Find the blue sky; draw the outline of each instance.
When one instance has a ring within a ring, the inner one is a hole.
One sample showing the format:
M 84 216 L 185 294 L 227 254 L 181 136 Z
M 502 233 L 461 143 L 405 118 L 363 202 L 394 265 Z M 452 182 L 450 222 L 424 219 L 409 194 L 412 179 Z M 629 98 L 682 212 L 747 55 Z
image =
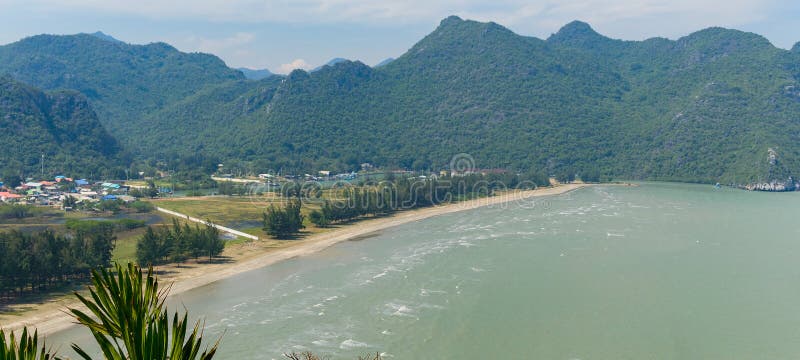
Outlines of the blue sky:
M 124 41 L 139 44 L 164 40 L 183 51 L 198 51 L 216 54 L 232 67 L 267 68 L 274 72 L 285 73 L 294 68 L 313 68 L 335 57 L 359 60 L 372 65 L 388 57 L 397 57 L 436 27 L 441 19 L 449 15 L 484 21 L 495 21 L 520 34 L 545 38 L 571 20 L 584 20 L 601 33 L 614 38 L 638 40 L 659 36 L 675 39 L 708 26 L 720 26 L 755 32 L 765 36 L 777 47 L 789 48 L 800 39 L 800 1 L 730 0 L 526 0 L 475 1 L 471 0 L 230 0 L 224 1 L 190 0 L 0 0 L 0 44 L 10 43 L 27 36 L 44 33 L 57 34 L 102 31 Z

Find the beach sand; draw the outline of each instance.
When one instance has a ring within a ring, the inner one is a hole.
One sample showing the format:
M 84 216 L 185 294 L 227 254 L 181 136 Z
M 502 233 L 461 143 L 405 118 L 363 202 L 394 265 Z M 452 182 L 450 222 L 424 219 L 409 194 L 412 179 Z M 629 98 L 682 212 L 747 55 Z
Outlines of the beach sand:
M 505 206 L 511 203 L 525 201 L 529 206 L 532 197 L 536 197 L 562 194 L 586 186 L 586 184 L 568 184 L 534 190 L 509 192 L 500 195 L 432 207 L 399 212 L 390 216 L 363 220 L 327 231 L 310 235 L 300 240 L 283 242 L 283 247 L 266 246 L 256 241 L 232 246 L 225 249 L 223 255 L 228 261 L 215 263 L 201 264 L 196 263 L 161 266 L 157 268 L 160 284 L 172 284 L 171 294 L 176 294 L 196 288 L 245 272 L 274 264 L 280 261 L 317 252 L 340 242 L 360 237 L 388 228 L 440 215 L 487 206 Z M 40 335 L 46 335 L 63 330 L 73 325 L 73 319 L 67 312 L 67 308 L 83 308 L 72 296 L 60 296 L 39 304 L 25 304 L 13 307 L 17 310 L 12 314 L 0 314 L 0 328 L 11 330 L 18 330 L 25 326 L 37 328 Z

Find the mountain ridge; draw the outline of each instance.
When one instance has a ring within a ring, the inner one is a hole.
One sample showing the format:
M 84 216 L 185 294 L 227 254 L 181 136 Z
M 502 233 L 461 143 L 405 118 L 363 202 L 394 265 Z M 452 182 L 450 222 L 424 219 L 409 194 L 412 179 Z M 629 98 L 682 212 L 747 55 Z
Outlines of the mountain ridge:
M 168 44 L 160 42 L 143 45 L 135 45 L 105 40 L 89 34 L 71 35 L 37 35 L 0 47 L 0 73 L 8 73 L 18 80 L 45 90 L 70 89 L 79 91 L 90 99 L 102 122 L 112 132 L 127 132 L 127 125 L 143 115 L 163 107 L 166 102 L 176 101 L 206 86 L 245 78 L 240 72 L 227 67 L 223 61 L 212 55 L 197 53 L 183 53 Z
M 208 81 L 147 111 L 124 128 L 124 145 L 143 158 L 203 157 L 209 162 L 250 163 L 262 168 L 281 168 L 308 171 L 321 168 L 351 170 L 364 161 L 383 166 L 422 169 L 445 169 L 453 153 L 470 152 L 482 167 L 500 167 L 519 170 L 536 167 L 552 174 L 563 172 L 599 172 L 606 178 L 617 178 L 744 183 L 762 179 L 781 180 L 800 174 L 800 124 L 800 59 L 797 50 L 780 50 L 759 35 L 723 28 L 707 28 L 675 40 L 656 38 L 639 41 L 615 40 L 597 33 L 588 24 L 575 20 L 546 39 L 518 35 L 497 23 L 466 20 L 453 16 L 443 19 L 435 29 L 392 62 L 371 68 L 359 62 L 343 61 L 309 72 L 297 70 L 285 77 L 246 82 L 242 76 L 225 77 L 227 67 L 213 70 L 219 81 Z M 769 148 L 780 160 L 774 164 L 766 160 Z M 103 102 L 102 96 L 89 100 Z
M 275 75 L 274 73 L 267 69 L 253 69 L 247 68 L 241 67 L 243 68 L 236 68 L 236 70 L 242 72 L 244 76 L 248 79 L 253 80 L 259 80 Z
M 7 76 L 0 76 L 0 114 L 3 118 L 0 122 L 0 143 L 4 143 L 4 150 L 0 156 L 0 162 L 4 165 L 0 172 L 4 179 L 24 179 L 26 175 L 38 174 L 41 166 L 41 155 L 45 156 L 45 168 L 48 173 L 70 174 L 74 176 L 87 176 L 91 173 L 112 175 L 120 166 L 120 159 L 125 157 L 115 139 L 102 127 L 88 101 L 83 95 L 74 91 L 62 90 L 45 93 L 40 90 L 14 80 Z

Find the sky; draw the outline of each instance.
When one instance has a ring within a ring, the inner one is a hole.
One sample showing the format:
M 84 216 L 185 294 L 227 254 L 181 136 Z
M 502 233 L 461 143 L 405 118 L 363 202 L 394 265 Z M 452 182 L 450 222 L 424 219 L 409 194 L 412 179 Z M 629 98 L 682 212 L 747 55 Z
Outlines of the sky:
M 265 68 L 277 73 L 287 73 L 296 68 L 311 69 L 337 57 L 361 61 L 371 66 L 389 57 L 398 57 L 435 28 L 442 19 L 450 15 L 481 21 L 494 21 L 522 35 L 546 38 L 572 19 L 586 21 L 601 34 L 617 39 L 640 40 L 657 36 L 675 39 L 710 26 L 721 26 L 762 34 L 778 47 L 789 48 L 800 39 L 800 1 L 752 0 L 485 0 L 228 0 L 0 0 L 0 44 L 7 44 L 35 34 L 70 34 L 101 31 L 125 42 L 139 44 L 163 41 L 183 51 L 211 53 L 220 57 L 231 67 Z

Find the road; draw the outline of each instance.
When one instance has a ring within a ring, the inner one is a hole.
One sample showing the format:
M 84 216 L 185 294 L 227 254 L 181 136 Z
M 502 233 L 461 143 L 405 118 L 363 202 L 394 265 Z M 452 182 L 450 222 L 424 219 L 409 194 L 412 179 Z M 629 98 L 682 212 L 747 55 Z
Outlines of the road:
M 221 231 L 238 236 L 239 236 L 254 240 L 259 240 L 259 237 L 251 234 L 246 233 L 233 229 L 219 225 L 211 223 L 201 219 L 196 218 L 183 214 L 170 210 L 159 207 L 156 207 L 156 210 L 170 215 L 188 220 L 194 222 L 210 225 L 216 228 Z

